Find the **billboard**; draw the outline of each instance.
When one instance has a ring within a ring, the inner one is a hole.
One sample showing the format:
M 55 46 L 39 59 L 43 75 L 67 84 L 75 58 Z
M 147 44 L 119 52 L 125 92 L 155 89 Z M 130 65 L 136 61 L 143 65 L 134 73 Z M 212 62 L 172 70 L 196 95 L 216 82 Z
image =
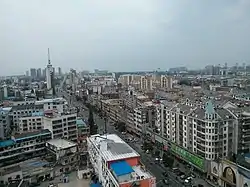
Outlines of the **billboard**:
M 192 165 L 204 172 L 205 172 L 205 159 L 194 154 L 176 145 L 172 143 L 171 146 L 171 151 L 176 155 L 180 157 L 184 160 L 188 162 Z

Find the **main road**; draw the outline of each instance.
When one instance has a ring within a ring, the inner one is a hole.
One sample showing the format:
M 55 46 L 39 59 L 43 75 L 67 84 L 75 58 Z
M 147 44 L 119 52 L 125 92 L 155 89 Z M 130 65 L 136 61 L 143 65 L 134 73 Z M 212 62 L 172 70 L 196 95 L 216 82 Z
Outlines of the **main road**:
M 143 163 L 146 167 L 156 178 L 158 183 L 157 186 L 163 186 L 162 179 L 167 179 L 170 183 L 169 187 L 170 186 L 177 187 L 182 187 L 184 186 L 181 180 L 174 174 L 168 169 L 159 163 L 155 163 L 155 158 L 153 158 L 151 154 L 144 153 L 146 152 L 141 149 L 141 146 L 142 142 L 138 141 L 137 142 L 130 143 L 132 142 L 127 142 L 132 148 L 140 154 L 142 163 Z M 88 119 L 88 115 L 89 113 L 88 108 L 85 107 L 81 101 L 77 101 L 74 96 L 70 96 L 65 92 L 61 92 L 60 96 L 62 96 L 63 95 L 68 102 L 70 106 L 78 107 L 80 109 L 78 115 L 79 117 L 83 117 L 84 119 Z M 96 114 L 94 112 L 94 120 L 98 127 L 99 134 L 103 134 L 105 127 L 105 123 L 104 119 L 103 119 Z M 107 121 L 107 132 L 111 134 L 116 134 L 125 140 L 126 136 L 127 135 L 123 135 L 118 131 L 113 127 L 115 126 L 110 125 L 109 121 Z M 194 181 L 195 184 L 203 184 L 204 186 L 208 186 L 208 185 L 204 180 L 195 178 Z M 164 177 L 163 173 L 164 173 L 167 172 L 168 176 L 169 177 Z

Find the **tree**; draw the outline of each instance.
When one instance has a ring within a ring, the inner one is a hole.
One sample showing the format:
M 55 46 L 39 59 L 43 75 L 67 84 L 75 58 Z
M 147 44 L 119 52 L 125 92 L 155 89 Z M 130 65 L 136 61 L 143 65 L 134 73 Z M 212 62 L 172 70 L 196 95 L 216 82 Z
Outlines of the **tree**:
M 90 129 L 90 135 L 98 134 L 97 133 L 98 128 L 94 121 L 93 110 L 91 106 L 89 109 L 89 115 L 88 122 Z
M 117 129 L 121 132 L 125 132 L 126 130 L 126 124 L 125 123 L 120 121 L 121 122 L 117 122 L 116 127 L 117 125 Z
M 163 155 L 163 159 L 162 157 L 164 165 L 170 167 L 171 169 L 174 163 L 174 159 L 171 155 L 164 153 Z
M 144 151 L 149 150 L 149 151 L 153 150 L 153 146 L 151 142 L 145 141 L 144 140 L 143 146 L 143 150 L 146 150 Z

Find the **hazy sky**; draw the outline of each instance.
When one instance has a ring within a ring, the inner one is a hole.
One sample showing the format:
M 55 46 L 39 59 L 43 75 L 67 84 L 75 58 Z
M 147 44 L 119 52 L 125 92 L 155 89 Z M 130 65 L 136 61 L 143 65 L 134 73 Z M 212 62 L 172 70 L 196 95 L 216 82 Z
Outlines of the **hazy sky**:
M 96 68 L 114 71 L 151 70 L 159 68 L 163 70 L 177 66 L 187 66 L 193 68 L 198 68 L 210 64 L 222 64 L 226 63 L 230 64 L 241 63 L 250 63 L 250 0 L 0 0 L 0 75 L 19 74 L 30 68 L 46 67 L 47 61 L 47 47 L 51 49 L 51 60 L 54 67 L 62 66 L 62 70 L 73 68 L 80 70 L 92 70 Z

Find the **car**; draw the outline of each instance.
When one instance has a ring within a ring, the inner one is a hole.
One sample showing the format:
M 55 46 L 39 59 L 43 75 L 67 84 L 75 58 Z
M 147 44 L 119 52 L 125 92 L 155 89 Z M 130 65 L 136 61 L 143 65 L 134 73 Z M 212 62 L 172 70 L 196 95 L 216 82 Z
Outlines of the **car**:
M 174 168 L 171 170 L 175 173 L 180 172 L 179 168 Z
M 176 173 L 177 176 L 181 176 L 186 174 L 185 173 L 181 171 L 180 171 Z
M 123 135 L 124 135 L 127 133 L 125 132 L 120 133 Z
M 163 176 L 166 177 L 168 177 L 168 173 L 167 172 L 163 172 Z
M 163 183 L 167 185 L 169 184 L 169 181 L 167 179 L 163 179 Z
M 196 178 L 196 175 L 193 173 L 191 173 L 191 177 L 194 178 Z
M 186 178 L 186 174 L 185 176 L 184 174 L 180 176 L 180 179 L 185 179 Z

